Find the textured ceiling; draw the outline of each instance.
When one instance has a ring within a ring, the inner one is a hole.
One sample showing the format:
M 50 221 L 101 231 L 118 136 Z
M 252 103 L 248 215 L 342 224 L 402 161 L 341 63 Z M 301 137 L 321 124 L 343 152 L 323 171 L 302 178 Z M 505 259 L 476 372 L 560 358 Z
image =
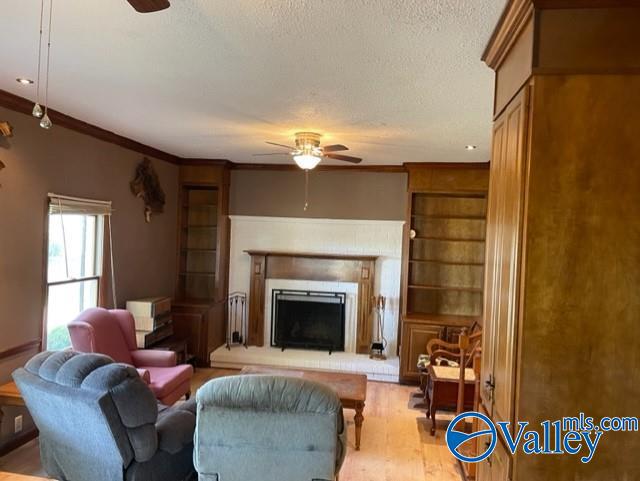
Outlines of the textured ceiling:
M 506 1 L 496 0 L 173 0 L 171 9 L 148 15 L 137 14 L 124 0 L 67 0 L 54 3 L 50 96 L 51 107 L 78 118 L 152 146 L 185 157 L 224 158 L 239 162 L 291 162 L 287 157 L 252 157 L 253 153 L 278 151 L 264 144 L 265 139 L 290 145 L 294 131 L 311 130 L 324 134 L 323 143 L 341 142 L 352 148 L 350 154 L 365 157 L 365 164 L 398 164 L 403 162 L 488 161 L 489 155 L 493 74 L 479 58 Z M 36 78 L 38 24 L 40 3 L 36 0 L 2 0 L 0 11 L 0 88 L 34 100 L 35 87 L 24 87 L 15 82 L 17 76 Z M 476 151 L 465 151 L 465 144 L 479 145 Z

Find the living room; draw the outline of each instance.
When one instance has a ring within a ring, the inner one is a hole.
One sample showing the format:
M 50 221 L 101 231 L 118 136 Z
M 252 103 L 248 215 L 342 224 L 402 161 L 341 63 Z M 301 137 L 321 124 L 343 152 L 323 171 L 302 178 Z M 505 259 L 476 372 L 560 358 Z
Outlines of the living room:
M 425 2 L 184 2 L 161 0 L 118 0 L 110 3 L 6 0 L 0 18 L 0 288 L 0 481 L 39 479 L 353 480 L 434 480 L 637 479 L 637 432 L 601 432 L 577 450 L 545 451 L 533 441 L 547 439 L 546 422 L 578 416 L 635 422 L 638 354 L 626 337 L 638 335 L 640 234 L 637 224 L 640 172 L 639 4 L 630 0 L 501 0 Z M 484 425 L 493 432 L 493 442 L 476 439 Z M 518 421 L 535 429 L 518 438 Z

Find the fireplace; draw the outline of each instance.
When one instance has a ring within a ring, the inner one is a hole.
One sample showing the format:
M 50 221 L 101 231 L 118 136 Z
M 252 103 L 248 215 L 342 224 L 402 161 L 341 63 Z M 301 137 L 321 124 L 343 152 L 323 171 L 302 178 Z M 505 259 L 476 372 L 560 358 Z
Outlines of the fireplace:
M 274 289 L 272 293 L 272 313 L 271 346 L 283 348 L 290 348 L 325 350 L 330 352 L 335 351 L 345 351 L 345 307 L 346 293 L 332 292 L 322 292 Z

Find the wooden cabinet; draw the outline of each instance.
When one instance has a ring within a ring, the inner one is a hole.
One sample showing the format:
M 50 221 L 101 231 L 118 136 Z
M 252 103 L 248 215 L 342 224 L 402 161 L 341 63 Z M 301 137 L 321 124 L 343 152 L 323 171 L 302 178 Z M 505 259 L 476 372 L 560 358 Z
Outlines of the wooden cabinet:
M 425 324 L 421 322 L 416 322 L 404 321 L 402 328 L 402 343 L 401 368 L 404 378 L 412 381 L 419 380 L 420 373 L 417 368 L 418 356 L 426 353 L 426 345 L 430 340 L 444 337 L 444 328 L 440 326 L 434 326 Z
M 418 355 L 426 353 L 426 342 L 434 337 L 455 341 L 461 329 L 480 321 L 482 315 L 485 243 L 485 223 L 487 204 L 488 164 L 422 164 L 408 166 L 409 174 L 408 205 L 404 235 L 403 258 L 401 337 L 401 370 L 400 377 L 403 382 L 417 382 L 419 378 L 416 366 Z
M 517 329 L 518 287 L 524 197 L 525 151 L 527 131 L 528 87 L 522 90 L 495 121 L 489 194 L 489 206 L 487 236 L 487 260 L 484 321 L 484 337 L 482 357 L 481 399 L 487 411 L 495 421 L 511 421 L 513 416 L 514 365 Z
M 481 403 L 493 421 L 527 422 L 539 431 L 541 422 L 584 413 L 593 417 L 628 412 L 637 396 L 640 376 L 636 370 L 620 367 L 637 365 L 635 344 L 620 342 L 620 333 L 633 340 L 640 335 L 640 296 L 637 288 L 640 277 L 640 230 L 636 229 L 640 203 L 640 95 L 640 7 L 627 2 L 601 0 L 595 9 L 593 2 L 511 0 L 483 57 L 496 72 L 494 130 L 487 218 L 485 297 Z M 610 436 L 588 465 L 581 463 L 577 456 L 525 455 L 520 448 L 513 456 L 499 443 L 489 462 L 478 465 L 478 481 L 557 479 L 601 480 L 604 472 L 611 479 L 637 478 L 640 437 Z M 611 390 L 611 395 L 602 395 L 602 389 Z
M 225 329 L 226 303 L 228 287 L 229 251 L 229 219 L 228 215 L 229 171 L 225 163 L 209 162 L 188 163 L 180 166 L 180 182 L 176 292 L 173 304 L 174 332 L 176 337 L 182 337 L 187 340 L 189 352 L 196 356 L 197 366 L 209 366 L 209 353 L 225 342 Z

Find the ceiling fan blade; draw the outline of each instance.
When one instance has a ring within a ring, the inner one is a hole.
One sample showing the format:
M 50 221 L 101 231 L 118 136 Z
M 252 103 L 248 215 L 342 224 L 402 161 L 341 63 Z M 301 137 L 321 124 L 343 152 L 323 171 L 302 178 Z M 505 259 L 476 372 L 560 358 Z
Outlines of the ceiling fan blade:
M 284 152 L 279 152 L 277 153 L 263 153 L 251 154 L 254 156 L 266 156 L 281 155 L 279 156 L 285 155 L 287 156 L 291 154 Z
M 148 13 L 160 11 L 170 7 L 170 3 L 169 0 L 127 0 L 133 7 L 137 11 L 141 13 Z
M 266 143 L 272 145 L 286 148 L 290 150 L 294 150 L 297 148 L 289 146 L 277 143 L 266 141 Z
M 322 147 L 322 149 L 324 153 L 328 153 L 340 151 L 344 151 L 349 150 L 346 146 L 340 144 L 336 144 L 334 145 L 330 145 Z
M 337 154 L 326 154 L 325 157 L 332 159 L 344 161 L 356 164 L 360 163 L 363 159 L 350 156 L 343 155 Z

